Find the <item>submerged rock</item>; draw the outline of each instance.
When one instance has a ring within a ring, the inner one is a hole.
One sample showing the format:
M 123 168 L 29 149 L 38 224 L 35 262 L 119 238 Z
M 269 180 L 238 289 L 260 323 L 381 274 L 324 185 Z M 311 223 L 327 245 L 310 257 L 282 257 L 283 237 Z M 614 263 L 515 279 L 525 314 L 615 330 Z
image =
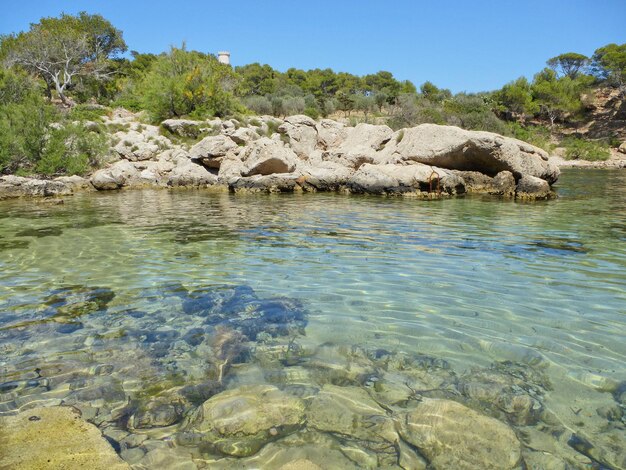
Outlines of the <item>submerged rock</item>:
M 55 468 L 74 469 L 115 470 L 130 469 L 129 465 L 122 461 L 111 446 L 95 426 L 84 421 L 74 409 L 69 407 L 53 407 L 49 408 L 36 408 L 24 411 L 14 416 L 0 417 L 0 468 L 10 468 L 16 470 L 29 470 Z
M 481 414 L 454 401 L 425 398 L 415 409 L 403 415 L 398 422 L 401 437 L 419 449 L 422 454 L 428 458 L 431 467 L 436 470 L 453 468 L 464 470 L 504 470 L 517 468 L 521 458 L 521 446 L 514 433 L 508 426 L 501 422 Z
M 226 391 L 212 397 L 192 414 L 185 431 L 195 434 L 201 434 L 201 441 L 223 454 L 240 457 L 252 455 L 269 442 L 291 433 L 303 426 L 305 417 L 305 407 L 302 401 L 284 393 L 274 386 L 264 385 L 256 385 L 242 387 Z

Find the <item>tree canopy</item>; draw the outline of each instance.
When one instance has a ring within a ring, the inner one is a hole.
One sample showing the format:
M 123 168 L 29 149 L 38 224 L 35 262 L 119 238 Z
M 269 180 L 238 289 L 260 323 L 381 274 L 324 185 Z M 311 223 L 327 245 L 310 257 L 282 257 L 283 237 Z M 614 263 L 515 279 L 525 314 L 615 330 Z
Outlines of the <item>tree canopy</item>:
M 31 24 L 30 30 L 3 39 L 2 44 L 4 61 L 9 66 L 19 66 L 28 72 L 43 78 L 49 90 L 55 89 L 63 103 L 68 103 L 66 92 L 72 85 L 76 77 L 81 75 L 101 78 L 108 77 L 110 64 L 109 59 L 125 51 L 126 47 L 121 31 L 115 28 L 100 15 L 92 15 L 82 12 L 76 16 L 63 14 L 58 18 L 42 18 L 39 23 Z

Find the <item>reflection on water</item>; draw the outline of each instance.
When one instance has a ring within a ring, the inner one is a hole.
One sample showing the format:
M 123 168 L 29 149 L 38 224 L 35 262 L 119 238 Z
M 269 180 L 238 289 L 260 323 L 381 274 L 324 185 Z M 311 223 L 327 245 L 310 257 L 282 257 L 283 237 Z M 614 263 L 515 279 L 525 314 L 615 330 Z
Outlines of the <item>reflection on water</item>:
M 626 346 L 626 244 L 626 173 L 617 171 L 567 170 L 558 185 L 558 200 L 528 204 L 477 197 L 430 201 L 324 194 L 239 196 L 188 191 L 148 191 L 77 195 L 56 206 L 24 201 L 0 202 L 0 414 L 35 405 L 74 404 L 116 444 L 123 458 L 140 469 L 191 464 L 227 468 L 256 468 L 301 459 L 346 468 L 419 468 L 429 463 L 437 469 L 442 457 L 416 445 L 408 430 L 397 431 L 398 417 L 433 399 L 459 402 L 511 426 L 522 445 L 522 458 L 529 468 L 603 468 L 625 468 Z M 293 413 L 280 412 L 283 420 L 235 437 L 212 428 L 199 415 L 219 412 L 203 403 L 220 392 L 231 391 L 253 409 L 256 395 L 267 396 L 265 413 L 271 416 L 271 403 L 292 403 Z M 352 415 L 350 427 L 334 416 Z

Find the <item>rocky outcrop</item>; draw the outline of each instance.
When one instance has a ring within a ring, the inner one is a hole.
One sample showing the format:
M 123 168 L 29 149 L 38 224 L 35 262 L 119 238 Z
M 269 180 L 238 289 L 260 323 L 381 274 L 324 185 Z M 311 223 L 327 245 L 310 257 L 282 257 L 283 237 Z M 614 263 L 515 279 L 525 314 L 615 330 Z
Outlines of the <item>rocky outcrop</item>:
M 400 418 L 399 422 L 399 431 L 402 438 L 415 447 L 430 461 L 430 468 L 440 470 L 453 468 L 467 470 L 511 470 L 517 468 L 521 459 L 521 445 L 514 433 L 506 424 L 481 414 L 454 401 L 439 399 L 423 399 L 417 407 Z
M 215 134 L 204 138 L 194 145 L 173 142 L 161 135 L 159 127 L 140 124 L 121 114 L 105 125 L 127 128 L 114 134 L 117 144 L 111 149 L 121 159 L 94 173 L 90 180 L 91 186 L 99 190 L 149 187 L 204 187 L 217 186 L 239 192 L 335 191 L 433 198 L 475 193 L 529 200 L 549 198 L 555 196 L 550 187 L 559 177 L 559 169 L 543 150 L 521 141 L 487 132 L 468 131 L 456 127 L 425 124 L 395 132 L 386 125 L 360 124 L 353 128 L 326 118 L 317 122 L 304 115 L 291 116 L 280 122 L 270 117 L 251 118 L 248 124 L 233 119 L 208 121 L 168 120 L 161 124 L 169 132 L 186 137 L 209 130 Z M 18 179 L 9 181 L 4 178 L 0 183 L 0 196 L 65 194 L 85 188 L 84 182 L 64 180 L 27 183 Z
M 509 171 L 518 179 L 523 175 L 534 176 L 545 180 L 550 184 L 555 182 L 559 175 L 559 169 L 548 161 L 548 154 L 543 150 L 521 141 L 489 132 L 469 131 L 450 126 L 441 126 L 433 124 L 423 124 L 416 127 L 402 130 L 390 143 L 383 153 L 387 161 L 396 163 L 408 160 L 440 167 L 465 171 L 476 171 L 492 176 L 502 171 Z
M 83 420 L 75 409 L 68 407 L 51 407 L 49 408 L 33 408 L 13 416 L 0 417 L 0 469 L 29 470 L 54 468 L 63 469 L 124 470 L 131 467 L 121 459 L 95 426 Z
M 54 180 L 41 180 L 10 175 L 8 176 L 0 176 L 0 200 L 5 199 L 23 197 L 47 197 L 68 195 L 71 194 L 81 186 L 83 181 L 81 177 L 80 182 L 76 179 L 71 177 Z

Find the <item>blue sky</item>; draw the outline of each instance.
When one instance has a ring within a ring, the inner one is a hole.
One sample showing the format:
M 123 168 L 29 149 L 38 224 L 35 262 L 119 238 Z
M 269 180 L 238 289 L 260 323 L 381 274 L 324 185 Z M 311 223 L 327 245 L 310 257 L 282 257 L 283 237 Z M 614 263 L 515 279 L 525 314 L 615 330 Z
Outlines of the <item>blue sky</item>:
M 465 91 L 471 92 L 495 89 L 522 75 L 529 77 L 544 67 L 548 58 L 570 51 L 591 55 L 595 49 L 609 43 L 626 43 L 626 0 L 452 0 L 424 1 L 318 0 L 314 1 L 240 0 L 192 0 L 188 1 L 98 0 L 88 1 L 48 0 L 0 0 L 0 6 L 5 3 L 0 19 L 0 34 L 24 30 L 43 16 L 57 16 L 60 12 L 75 13 L 81 10 L 101 14 L 121 30 L 130 49 L 158 53 L 185 41 L 188 48 L 209 52 L 229 49 L 234 66 L 255 62 L 267 63 L 282 71 L 288 68 L 330 68 L 362 75 L 383 70 L 391 71 L 399 80 L 409 79 L 418 85 L 427 80 L 456 92 Z

